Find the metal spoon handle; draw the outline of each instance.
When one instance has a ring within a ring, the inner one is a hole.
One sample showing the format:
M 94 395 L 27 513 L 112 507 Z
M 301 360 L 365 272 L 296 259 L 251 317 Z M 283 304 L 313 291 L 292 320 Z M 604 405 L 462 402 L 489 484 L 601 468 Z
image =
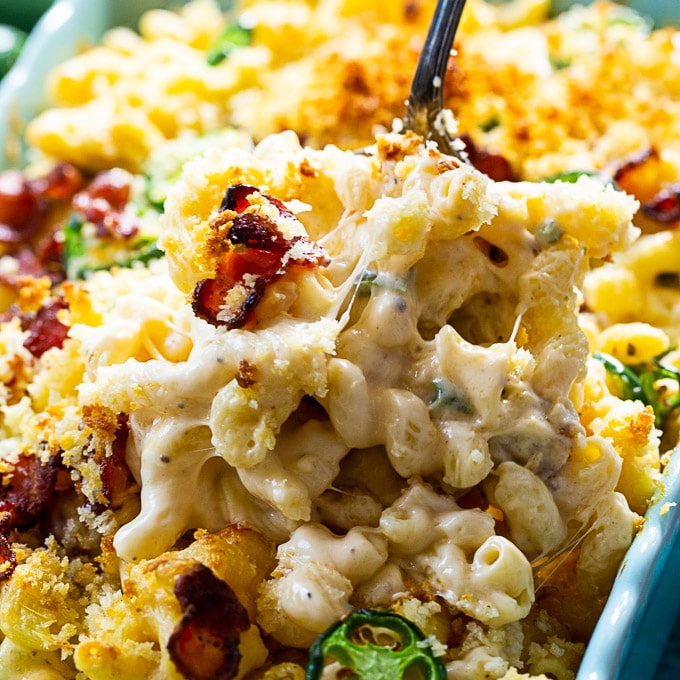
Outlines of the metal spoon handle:
M 442 92 L 446 73 L 446 69 L 454 39 L 465 4 L 465 0 L 438 0 L 412 83 L 404 118 L 404 127 L 428 139 L 432 139 L 438 143 L 441 151 L 447 153 L 451 151 L 450 139 L 445 132 L 437 129 L 436 120 L 444 106 Z

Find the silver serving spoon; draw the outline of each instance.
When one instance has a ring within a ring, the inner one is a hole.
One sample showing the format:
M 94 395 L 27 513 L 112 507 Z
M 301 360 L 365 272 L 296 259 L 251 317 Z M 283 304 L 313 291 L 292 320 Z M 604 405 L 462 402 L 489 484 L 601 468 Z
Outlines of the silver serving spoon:
M 438 0 L 419 61 L 413 78 L 403 121 L 405 128 L 437 143 L 440 151 L 457 157 L 462 160 L 461 153 L 446 130 L 441 114 L 443 107 L 443 99 L 442 94 L 447 65 L 455 36 L 466 0 Z

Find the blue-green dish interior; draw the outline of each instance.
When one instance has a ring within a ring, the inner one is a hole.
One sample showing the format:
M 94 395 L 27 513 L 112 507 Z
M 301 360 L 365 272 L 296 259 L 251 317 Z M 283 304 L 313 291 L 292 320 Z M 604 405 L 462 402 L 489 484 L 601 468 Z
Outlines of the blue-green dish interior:
M 601 618 L 590 642 L 577 680 L 656 680 L 659 663 L 666 668 L 680 667 L 680 658 L 673 658 L 669 649 L 680 649 L 680 633 L 672 630 L 680 609 L 680 589 L 676 584 L 676 565 L 680 564 L 679 515 L 680 509 L 680 450 L 665 470 L 662 488 L 647 514 L 644 526 L 627 555 Z M 107 28 L 118 25 L 134 26 L 142 13 L 153 7 L 172 7 L 180 3 L 155 0 L 55 0 L 36 25 L 17 64 L 0 85 L 0 167 L 22 163 L 21 134 L 24 122 L 31 119 L 45 104 L 45 80 L 54 64 L 95 43 Z M 680 24 L 680 2 L 676 0 L 628 0 L 628 4 L 652 19 L 657 25 Z M 49 2 L 40 0 L 18 11 L 16 0 L 0 0 L 0 22 L 31 24 Z M 555 12 L 561 11 L 576 3 L 565 0 L 553 0 Z
M 620 4 L 626 5 L 638 11 L 653 20 L 657 26 L 670 25 L 676 25 L 680 24 L 680 3 L 676 0 L 620 0 Z M 592 4 L 595 0 L 552 0 L 551 4 L 554 12 L 558 13 L 567 9 L 573 5 L 579 4 L 584 5 Z

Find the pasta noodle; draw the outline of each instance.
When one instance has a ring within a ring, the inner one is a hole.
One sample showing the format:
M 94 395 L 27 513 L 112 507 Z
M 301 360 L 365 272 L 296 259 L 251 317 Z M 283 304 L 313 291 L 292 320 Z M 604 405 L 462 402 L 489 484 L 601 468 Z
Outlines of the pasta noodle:
M 597 119 L 565 120 L 551 105 L 560 95 L 573 102 L 613 57 L 626 57 L 620 81 L 632 77 L 631 54 L 643 50 L 647 60 L 636 71 L 649 87 L 676 82 L 652 72 L 667 57 L 672 29 L 644 32 L 638 15 L 604 2 L 548 19 L 545 1 L 469 2 L 452 62 L 450 104 L 470 162 L 454 158 L 395 123 L 433 3 L 244 1 L 235 22 L 208 0 L 193 0 L 176 11 L 153 9 L 142 16 L 138 33 L 116 27 L 95 47 L 56 67 L 51 76 L 52 105 L 28 124 L 26 136 L 36 158 L 16 179 L 43 213 L 38 236 L 3 244 L 0 280 L 10 301 L 0 326 L 0 619 L 1 677 L 87 680 L 203 678 L 301 679 L 313 645 L 358 610 L 390 610 L 417 627 L 429 658 L 455 679 L 573 679 L 596 620 L 659 481 L 664 453 L 678 442 L 672 428 L 678 403 L 676 232 L 649 227 L 650 195 L 623 185 L 644 161 L 657 180 L 678 173 L 675 152 L 648 155 L 611 171 L 617 151 L 612 133 L 592 138 Z M 636 105 L 630 116 L 625 154 L 635 152 L 650 114 Z M 233 41 L 212 65 L 205 56 L 226 29 Z M 614 85 L 603 90 L 602 117 L 618 112 Z M 509 45 L 525 45 L 531 59 L 504 60 Z M 658 146 L 673 135 L 659 126 L 645 143 Z M 601 178 L 608 169 L 622 185 Z

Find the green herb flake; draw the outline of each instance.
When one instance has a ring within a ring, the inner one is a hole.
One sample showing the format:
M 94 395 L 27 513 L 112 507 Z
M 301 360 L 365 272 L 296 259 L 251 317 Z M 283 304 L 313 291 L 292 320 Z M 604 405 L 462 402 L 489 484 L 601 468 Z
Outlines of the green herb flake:
M 540 249 L 544 249 L 560 241 L 560 240 L 564 234 L 564 230 L 560 223 L 553 218 L 544 218 L 538 225 L 534 233 L 536 241 Z
M 600 182 L 601 184 L 611 186 L 616 189 L 620 189 L 611 176 L 603 172 L 592 170 L 575 170 L 560 173 L 544 178 L 543 181 L 549 183 L 554 183 L 559 181 L 567 183 L 576 183 L 581 177 L 585 176 Z
M 479 124 L 479 128 L 484 132 L 489 132 L 500 126 L 501 122 L 500 115 L 497 113 L 495 113 Z
M 373 288 L 379 288 L 391 290 L 401 295 L 405 295 L 408 290 L 407 281 L 401 277 L 395 277 L 390 275 L 372 271 L 365 271 L 361 276 L 357 284 L 357 290 L 359 297 L 369 297 Z
M 430 410 L 453 410 L 465 415 L 472 415 L 474 412 L 474 408 L 469 398 L 456 387 L 444 379 L 439 378 L 432 381 L 433 391 L 428 403 Z
M 80 218 L 73 216 L 66 224 L 63 230 L 64 244 L 64 259 L 66 274 L 68 279 L 72 279 L 83 278 L 80 274 L 80 269 L 86 250 L 82 231 L 84 222 Z
M 555 54 L 550 56 L 549 60 L 553 70 L 558 71 L 563 70 L 570 67 L 573 62 L 572 58 Z
M 217 65 L 226 59 L 235 48 L 249 46 L 252 41 L 253 28 L 247 27 L 237 22 L 227 26 L 220 36 L 216 39 L 207 52 L 206 58 L 209 65 L 213 66 Z

